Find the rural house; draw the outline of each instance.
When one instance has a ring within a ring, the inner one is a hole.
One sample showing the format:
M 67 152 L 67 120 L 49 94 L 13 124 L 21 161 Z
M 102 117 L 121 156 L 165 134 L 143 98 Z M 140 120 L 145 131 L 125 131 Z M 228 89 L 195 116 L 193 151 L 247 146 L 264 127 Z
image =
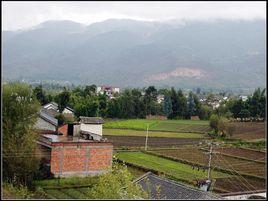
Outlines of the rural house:
M 80 176 L 94 175 L 103 173 L 109 170 L 112 164 L 113 144 L 102 138 L 102 125 L 104 122 L 101 118 L 93 117 L 80 117 L 80 122 L 58 126 L 57 120 L 42 108 L 40 114 L 40 119 L 39 119 L 36 127 L 42 131 L 38 140 L 37 141 L 38 146 L 37 153 L 41 158 L 44 165 L 48 167 L 51 174 L 57 177 Z
M 35 128 L 41 131 L 57 131 L 58 125 L 58 121 L 51 113 L 52 110 L 48 110 L 41 108 L 39 112 L 39 115 L 36 124 L 35 123 Z

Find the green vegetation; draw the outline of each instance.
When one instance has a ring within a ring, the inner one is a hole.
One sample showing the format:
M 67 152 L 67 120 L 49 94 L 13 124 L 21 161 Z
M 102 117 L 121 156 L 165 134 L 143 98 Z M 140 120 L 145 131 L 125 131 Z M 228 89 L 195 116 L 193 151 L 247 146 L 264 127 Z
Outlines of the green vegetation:
M 266 140 L 261 140 L 254 142 L 249 142 L 241 140 L 238 140 L 233 143 L 231 144 L 236 147 L 247 148 L 256 149 L 266 151 Z
M 35 180 L 33 181 L 33 185 L 36 186 L 48 188 L 59 187 L 63 187 L 80 186 L 90 186 L 96 183 L 98 178 L 97 176 L 93 177 L 86 177 L 82 178 L 80 177 L 62 178 L 56 178 L 41 180 Z
M 116 154 L 116 157 L 128 163 L 144 167 L 145 168 L 152 169 L 174 177 L 175 178 L 179 180 L 183 180 L 191 182 L 192 181 L 196 179 L 203 179 L 207 176 L 207 172 L 199 171 L 196 169 L 192 170 L 191 166 L 181 163 L 155 156 L 147 154 L 140 152 L 120 152 Z M 230 175 L 223 173 L 217 172 L 213 171 L 215 172 L 212 172 L 212 177 L 217 178 L 223 177 L 227 177 Z
M 50 179 L 38 181 L 34 182 L 35 187 L 42 188 L 47 198 L 58 199 L 133 199 L 137 197 L 144 198 L 148 198 L 148 196 L 138 185 L 133 183 L 133 179 L 137 177 L 136 175 L 132 175 L 126 166 L 117 163 L 113 163 L 112 171 L 98 176 L 82 178 L 78 177 L 57 179 Z M 142 174 L 136 170 L 131 170 L 131 172 L 135 172 L 135 174 Z
M 167 132 L 149 131 L 148 134 L 149 137 L 158 137 L 177 138 L 203 138 L 204 136 L 204 134 L 190 133 L 181 133 Z M 103 129 L 103 135 L 110 136 L 112 135 L 117 136 L 136 136 L 145 137 L 146 135 L 146 131 L 133 130 L 121 129 Z
M 37 113 L 40 106 L 38 102 L 33 96 L 32 92 L 27 84 L 23 84 L 14 83 L 10 84 L 3 85 L 3 111 L 2 115 L 3 119 L 3 156 L 3 176 L 4 180 L 10 183 L 15 184 L 24 184 L 30 183 L 35 173 L 38 168 L 39 164 L 38 160 L 33 153 L 34 153 L 36 146 L 35 140 L 37 139 L 38 135 L 34 129 L 34 125 L 36 121 L 37 117 Z
M 110 121 L 104 124 L 104 128 L 119 129 L 125 129 L 142 130 L 146 130 L 148 124 L 150 132 L 151 131 L 158 131 L 177 132 L 183 133 L 186 132 L 199 133 L 203 133 L 209 130 L 210 130 L 208 121 L 183 120 L 151 120 L 135 119 L 133 120 L 132 120 Z

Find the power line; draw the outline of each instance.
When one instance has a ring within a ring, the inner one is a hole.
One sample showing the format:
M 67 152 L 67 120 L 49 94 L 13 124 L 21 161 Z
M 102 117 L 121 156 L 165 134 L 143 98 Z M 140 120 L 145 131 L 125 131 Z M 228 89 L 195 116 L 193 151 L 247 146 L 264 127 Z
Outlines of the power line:
M 229 164 L 229 162 L 225 160 L 225 159 L 220 156 L 225 162 L 225 163 L 230 166 L 228 167 L 232 167 L 230 168 L 239 175 L 247 184 L 253 188 L 253 190 L 256 190 L 254 186 L 253 186 L 240 174 L 238 173 L 240 172 L 238 172 L 233 168 L 231 164 Z M 246 186 L 248 185 L 244 185 L 249 189 L 247 190 L 251 190 Z M 235 176 L 238 178 L 239 178 L 236 174 Z M 241 180 L 240 181 L 244 184 Z

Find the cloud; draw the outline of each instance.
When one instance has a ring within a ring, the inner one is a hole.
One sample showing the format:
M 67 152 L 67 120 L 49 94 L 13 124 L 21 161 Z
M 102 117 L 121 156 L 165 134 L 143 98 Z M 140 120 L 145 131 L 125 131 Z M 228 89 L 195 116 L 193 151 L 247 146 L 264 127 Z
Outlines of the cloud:
M 230 19 L 242 19 L 249 20 L 257 18 L 261 18 L 266 19 L 266 6 L 265 1 L 261 2 L 234 2 L 236 1 L 228 2 L 163 2 L 159 1 L 155 2 L 128 2 L 124 1 L 120 2 L 115 1 L 111 2 L 100 1 L 100 2 L 89 1 L 77 2 L 72 1 L 52 2 L 41 1 L 37 2 L 7 1 L 2 1 L 2 28 L 5 30 L 12 30 L 25 28 L 29 28 L 47 20 L 70 20 L 86 24 L 102 21 L 111 18 L 126 18 L 140 20 L 148 20 L 163 21 L 173 19 L 199 19 L 203 20 L 219 18 Z

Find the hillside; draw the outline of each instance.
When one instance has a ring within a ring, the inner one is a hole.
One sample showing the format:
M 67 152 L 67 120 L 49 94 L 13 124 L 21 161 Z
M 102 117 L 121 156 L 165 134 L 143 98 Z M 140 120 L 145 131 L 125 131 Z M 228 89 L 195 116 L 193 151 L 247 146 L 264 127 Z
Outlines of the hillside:
M 123 87 L 141 87 L 151 85 L 164 87 L 171 86 L 190 89 L 195 87 L 225 89 L 252 89 L 265 86 L 266 64 L 266 37 L 265 20 L 245 21 L 239 21 L 217 20 L 212 22 L 198 21 L 186 21 L 182 23 L 172 21 L 163 23 L 157 22 L 148 22 L 129 20 L 118 20 L 113 19 L 93 24 L 88 26 L 70 21 L 49 21 L 27 30 L 13 31 L 3 31 L 3 71 L 5 80 L 23 79 L 28 80 L 56 80 L 67 81 L 77 84 L 108 84 Z

